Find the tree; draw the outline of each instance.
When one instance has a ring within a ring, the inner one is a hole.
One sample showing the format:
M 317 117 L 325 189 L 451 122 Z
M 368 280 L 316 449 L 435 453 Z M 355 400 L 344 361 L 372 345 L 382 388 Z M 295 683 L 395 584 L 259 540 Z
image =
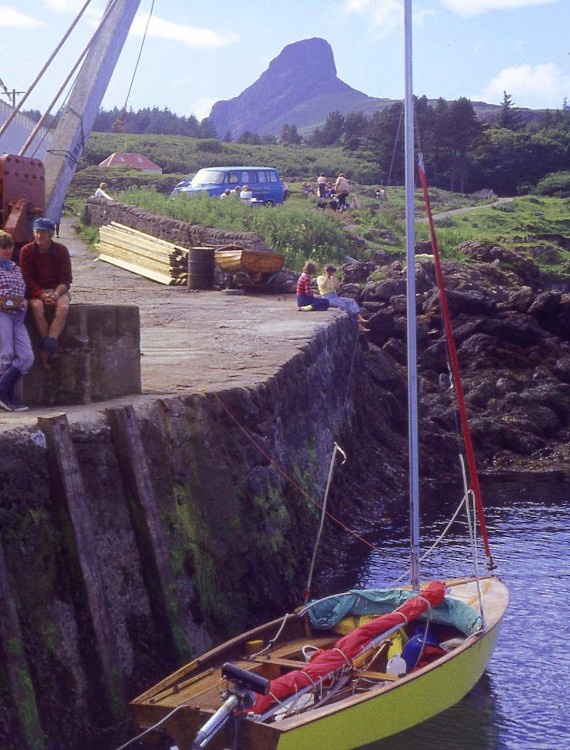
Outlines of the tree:
M 208 117 L 201 119 L 199 126 L 199 138 L 217 138 L 217 132 L 212 120 Z
M 403 183 L 404 179 L 403 110 L 403 104 L 398 102 L 385 109 L 373 113 L 369 119 L 364 145 L 365 149 L 374 155 L 374 160 L 380 174 L 386 175 L 385 184 Z
M 511 95 L 504 91 L 504 96 L 499 113 L 493 124 L 493 127 L 498 128 L 503 128 L 514 131 L 520 130 L 522 125 L 520 111 L 514 106 Z
M 327 146 L 331 146 L 339 144 L 344 133 L 345 118 L 338 110 L 333 112 L 329 113 L 322 129 L 322 145 Z
M 450 104 L 449 113 L 449 137 L 452 154 L 452 165 L 450 191 L 466 192 L 467 187 L 468 163 L 468 154 L 476 144 L 482 132 L 482 127 L 475 114 L 472 104 L 467 98 L 462 97 Z
M 303 141 L 297 130 L 297 125 L 290 125 L 286 123 L 282 126 L 280 134 L 279 139 L 282 144 L 290 145 L 294 145 L 299 144 Z
M 242 144 L 257 145 L 261 145 L 261 139 L 259 134 L 246 130 L 237 138 L 236 142 Z
M 361 112 L 355 113 L 349 113 L 345 116 L 344 123 L 344 133 L 343 144 L 345 148 L 351 151 L 355 151 L 359 149 L 362 144 L 368 125 L 367 117 Z

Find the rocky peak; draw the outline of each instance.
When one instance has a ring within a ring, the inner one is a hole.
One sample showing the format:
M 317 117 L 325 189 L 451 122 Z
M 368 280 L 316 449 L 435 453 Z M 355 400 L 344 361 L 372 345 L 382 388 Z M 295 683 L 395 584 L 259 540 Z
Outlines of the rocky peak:
M 287 45 L 277 57 L 271 61 L 268 68 L 258 80 L 233 99 L 217 102 L 213 107 L 210 115 L 219 136 L 223 138 L 228 133 L 235 139 L 245 131 L 278 134 L 284 123 L 299 124 L 300 111 L 308 107 L 311 112 L 325 112 L 324 117 L 336 109 L 346 111 L 345 100 L 350 101 L 350 109 L 354 109 L 356 102 L 369 99 L 366 95 L 352 88 L 338 78 L 332 48 L 326 40 L 319 38 L 311 38 Z M 327 104 L 318 105 L 323 99 Z

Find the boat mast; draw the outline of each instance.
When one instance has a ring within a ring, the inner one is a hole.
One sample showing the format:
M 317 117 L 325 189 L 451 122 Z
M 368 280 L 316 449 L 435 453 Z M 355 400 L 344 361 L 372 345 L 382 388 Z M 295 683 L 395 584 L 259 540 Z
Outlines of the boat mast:
M 409 483 L 410 503 L 410 540 L 411 546 L 410 561 L 411 585 L 414 590 L 420 590 L 419 575 L 419 485 L 417 375 L 416 314 L 414 209 L 414 120 L 413 97 L 412 52 L 412 0 L 405 0 L 404 7 L 405 51 L 405 190 L 407 294 L 407 351 L 408 373 Z

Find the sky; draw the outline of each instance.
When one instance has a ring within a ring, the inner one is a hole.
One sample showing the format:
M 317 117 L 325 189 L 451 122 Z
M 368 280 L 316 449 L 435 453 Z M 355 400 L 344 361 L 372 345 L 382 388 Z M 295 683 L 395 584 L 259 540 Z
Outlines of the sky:
M 403 0 L 216 0 L 212 3 L 192 0 L 142 0 L 102 104 L 104 109 L 121 108 L 165 107 L 181 116 L 207 117 L 214 102 L 234 98 L 256 81 L 287 44 L 319 36 L 331 44 L 339 79 L 370 96 L 401 100 L 404 86 Z M 518 107 L 561 109 L 570 96 L 570 0 L 413 0 L 414 93 L 433 99 L 442 97 L 450 101 L 462 97 L 499 105 L 507 92 Z M 9 91 L 26 92 L 87 0 L 0 0 L 0 80 Z M 24 103 L 24 108 L 46 111 L 87 42 L 106 4 L 104 0 L 91 0 L 81 19 L 53 63 Z M 65 89 L 54 110 L 58 110 L 64 100 Z

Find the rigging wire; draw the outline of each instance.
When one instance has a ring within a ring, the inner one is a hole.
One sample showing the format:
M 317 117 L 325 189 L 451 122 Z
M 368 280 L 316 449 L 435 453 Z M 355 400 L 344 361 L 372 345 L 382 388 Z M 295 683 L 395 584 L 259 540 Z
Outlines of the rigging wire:
M 111 128 L 113 132 L 118 133 L 123 132 L 125 125 L 125 119 L 127 112 L 127 106 L 134 82 L 135 77 L 137 73 L 148 31 L 149 26 L 154 10 L 154 0 L 152 0 L 151 5 L 139 51 L 124 104 L 115 121 L 112 123 Z
M 222 400 L 217 392 L 214 396 L 222 408 L 237 427 L 268 461 L 275 470 L 279 473 L 304 497 L 314 506 L 320 509 L 320 504 L 312 497 L 290 476 L 273 459 L 249 433 L 240 423 Z M 371 549 L 380 554 L 385 556 L 387 553 L 370 542 L 333 515 L 328 511 L 326 511 L 327 518 L 348 533 Z
M 304 604 L 307 604 L 310 595 L 313 576 L 317 553 L 319 547 L 326 514 L 326 510 L 329 492 L 331 487 L 335 461 L 337 452 L 341 453 L 344 459 L 343 464 L 345 463 L 347 457 L 341 447 L 335 442 L 331 459 L 325 492 L 322 504 L 320 523 L 315 542 L 306 586 Z
M 437 238 L 435 231 L 423 161 L 423 156 L 420 152 L 418 170 L 428 218 L 438 288 L 440 295 L 440 303 L 450 358 L 450 363 L 453 374 L 459 414 L 466 454 L 470 480 L 472 485 L 482 538 L 487 558 L 487 566 L 490 571 L 496 567 L 492 559 L 485 520 L 481 491 L 475 459 L 469 424 L 467 420 L 466 409 L 460 373 L 456 347 L 455 346 L 442 269 Z
M 466 513 L 472 552 L 473 556 L 474 574 L 476 581 L 479 609 L 482 622 L 482 630 L 486 630 L 485 614 L 479 569 L 479 564 L 477 552 L 477 538 L 476 534 L 477 524 L 477 510 L 475 501 L 471 507 L 470 500 L 471 496 L 475 500 L 474 494 L 471 490 L 466 496 Z M 464 485 L 467 486 L 467 475 L 463 458 L 461 457 L 462 474 Z
M 102 33 L 102 29 L 105 22 L 119 0 L 113 0 L 109 4 L 98 26 L 87 44 L 76 61 L 71 70 L 49 105 L 44 114 L 40 119 L 19 152 L 18 156 L 23 156 L 37 133 L 44 123 L 67 85 L 75 73 L 86 57 L 98 35 Z M 69 93 L 68 93 L 60 111 L 64 109 Z M 79 113 L 75 112 L 79 120 L 82 121 L 82 117 Z M 85 134 L 83 134 L 83 146 L 85 141 Z M 67 152 L 67 157 L 74 158 Z
M 123 107 L 123 111 L 126 112 L 128 102 L 132 89 L 142 55 L 143 50 L 147 36 L 149 26 L 153 13 L 155 0 L 151 0 L 151 5 L 144 32 L 135 66 Z
M 404 117 L 405 106 L 403 101 L 400 114 L 400 118 L 398 123 L 398 127 L 394 143 L 389 170 L 386 184 L 389 185 L 391 184 L 392 174 L 394 166 L 396 155 L 397 148 Z
M 61 40 L 44 65 L 32 83 L 28 88 L 25 94 L 15 107 L 8 118 L 0 128 L 0 135 L 1 137 L 14 119 L 33 90 L 51 64 L 62 47 L 79 21 L 84 12 L 90 4 L 92 0 L 87 0 Z
M 190 698 L 178 704 L 168 713 L 157 722 L 126 742 L 115 750 L 123 750 L 150 733 L 154 731 L 163 724 L 176 713 L 190 702 Z

